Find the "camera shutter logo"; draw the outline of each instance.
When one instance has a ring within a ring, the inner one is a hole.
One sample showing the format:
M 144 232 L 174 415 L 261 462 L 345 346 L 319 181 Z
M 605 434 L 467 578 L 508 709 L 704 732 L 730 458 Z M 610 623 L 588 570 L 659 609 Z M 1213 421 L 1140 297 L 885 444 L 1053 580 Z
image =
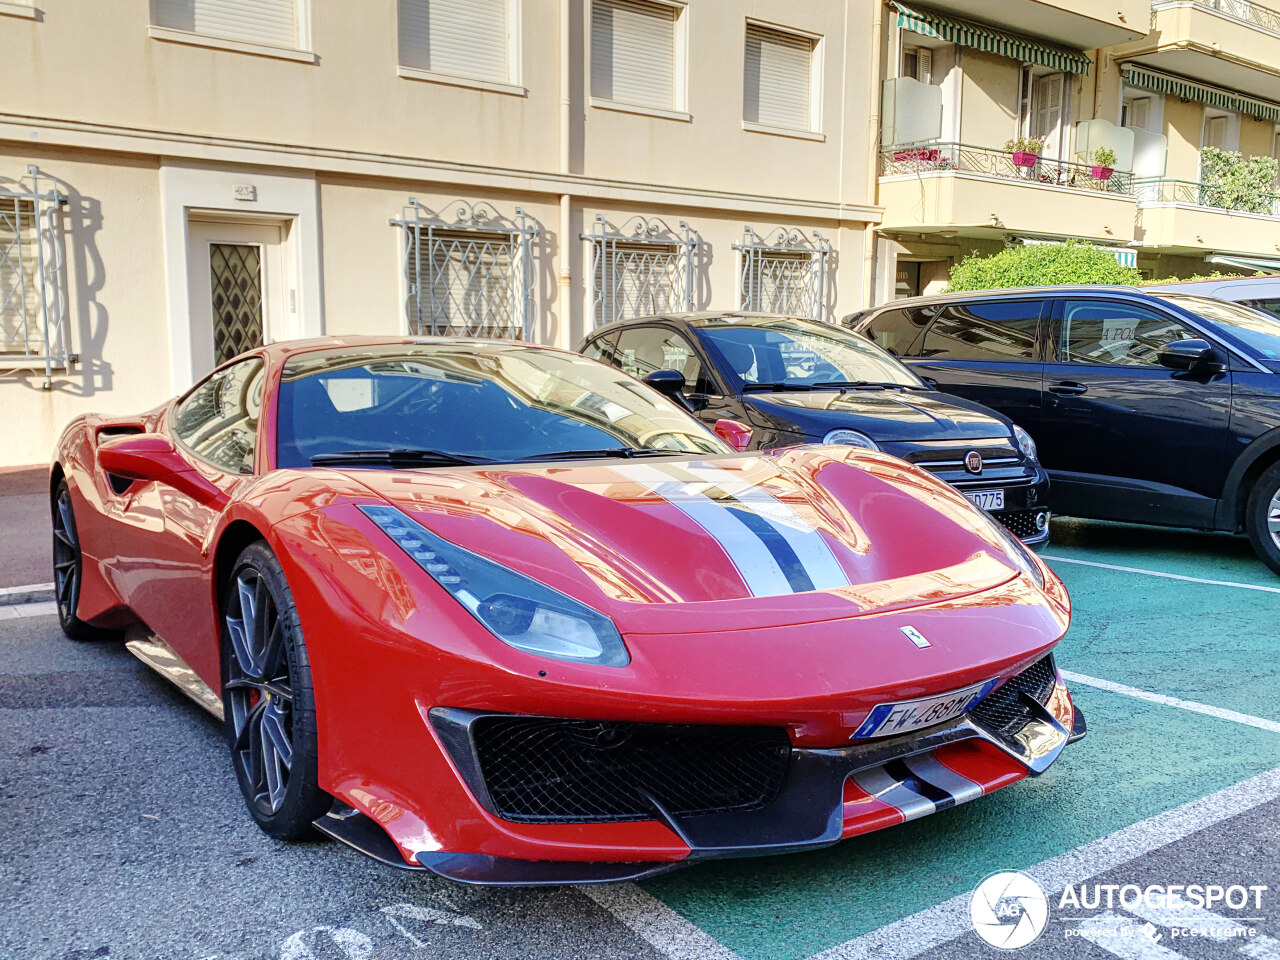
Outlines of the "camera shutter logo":
M 1014 950 L 1027 946 L 1039 937 L 1048 922 L 1048 901 L 1043 891 L 1034 879 L 1018 872 L 999 872 L 985 879 L 974 891 L 970 906 L 971 919 L 975 930 L 986 943 L 999 949 Z

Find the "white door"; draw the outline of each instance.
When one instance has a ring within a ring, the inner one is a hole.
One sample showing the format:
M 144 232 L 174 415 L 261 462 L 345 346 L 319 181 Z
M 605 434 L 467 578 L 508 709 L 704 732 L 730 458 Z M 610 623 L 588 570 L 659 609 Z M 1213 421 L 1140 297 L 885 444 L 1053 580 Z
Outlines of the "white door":
M 279 223 L 192 220 L 188 232 L 188 275 L 194 375 L 197 379 L 215 366 L 244 351 L 289 336 L 284 248 L 285 228 Z
M 1032 112 L 1033 110 L 1032 137 L 1044 138 L 1043 156 L 1056 158 L 1060 156 L 1061 144 L 1060 134 L 1063 114 L 1064 75 L 1059 73 L 1035 77 L 1034 82 Z

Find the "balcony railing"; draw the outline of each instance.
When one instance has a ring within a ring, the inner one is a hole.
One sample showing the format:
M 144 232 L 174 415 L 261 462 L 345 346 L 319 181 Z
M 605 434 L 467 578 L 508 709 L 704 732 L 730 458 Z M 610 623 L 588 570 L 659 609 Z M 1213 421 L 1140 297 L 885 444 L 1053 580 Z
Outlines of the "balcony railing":
M 1114 195 L 1131 196 L 1133 192 L 1132 174 L 1116 170 L 1106 174 L 1103 169 L 1089 165 L 1011 153 L 1003 150 L 959 143 L 931 142 L 896 146 L 881 151 L 881 175 L 918 175 L 951 171 L 974 173 L 1035 185 L 1070 187 Z
M 1236 20 L 1280 35 L 1280 12 L 1248 0 L 1191 0 L 1196 4 L 1215 11 Z M 1169 5 L 1173 0 L 1158 1 L 1152 5 L 1156 10 Z
M 1169 179 L 1142 179 L 1135 181 L 1135 193 L 1140 203 L 1175 203 L 1238 212 L 1280 217 L 1280 195 L 1269 193 L 1252 193 L 1242 196 L 1239 191 L 1218 185 Z

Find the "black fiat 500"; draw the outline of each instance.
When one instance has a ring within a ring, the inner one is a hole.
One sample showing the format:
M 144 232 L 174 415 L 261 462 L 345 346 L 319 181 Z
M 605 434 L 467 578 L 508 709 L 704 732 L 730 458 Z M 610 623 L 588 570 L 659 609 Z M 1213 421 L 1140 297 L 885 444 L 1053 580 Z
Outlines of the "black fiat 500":
M 1049 540 L 1048 480 L 1029 435 L 1005 417 L 977 403 L 939 393 L 900 362 L 864 337 L 830 324 L 767 314 L 702 312 L 645 317 L 610 324 L 593 331 L 578 348 L 584 354 L 610 363 L 681 401 L 709 426 L 722 419 L 738 420 L 751 428 L 750 450 L 810 443 L 847 444 L 887 452 L 940 476 L 994 515 L 1028 545 L 1040 546 Z

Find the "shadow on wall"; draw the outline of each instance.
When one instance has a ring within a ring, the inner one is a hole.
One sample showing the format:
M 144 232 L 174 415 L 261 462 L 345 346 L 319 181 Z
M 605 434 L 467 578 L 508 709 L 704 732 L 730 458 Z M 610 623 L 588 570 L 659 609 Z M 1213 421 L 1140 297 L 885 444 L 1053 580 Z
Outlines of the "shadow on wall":
M 56 280 L 66 305 L 64 339 L 70 352 L 79 356 L 79 362 L 68 372 L 55 373 L 48 386 L 43 368 L 6 371 L 3 379 L 20 382 L 30 390 L 43 391 L 50 390 L 74 396 L 89 397 L 100 391 L 110 391 L 113 386 L 113 370 L 102 354 L 110 324 L 107 309 L 97 300 L 105 282 L 105 270 L 97 245 L 97 237 L 102 228 L 103 216 L 100 200 L 82 195 L 71 183 L 40 171 L 41 193 L 52 187 L 68 199 L 55 221 L 64 254 L 63 267 Z
M 557 336 L 566 319 L 562 314 L 564 300 L 559 296 L 558 285 L 559 279 L 557 265 L 562 252 L 558 234 L 548 230 L 545 224 L 536 220 L 531 220 L 538 231 L 529 244 L 532 261 L 532 280 L 533 320 L 530 338 L 534 343 L 558 344 Z M 568 346 L 576 344 L 576 338 Z
M 699 241 L 692 253 L 692 268 L 693 282 L 690 300 L 693 311 L 712 309 L 712 295 L 711 270 L 715 257 L 715 245 L 699 236 Z M 736 308 L 740 302 L 740 292 L 736 290 L 731 294 L 732 298 L 726 309 Z

